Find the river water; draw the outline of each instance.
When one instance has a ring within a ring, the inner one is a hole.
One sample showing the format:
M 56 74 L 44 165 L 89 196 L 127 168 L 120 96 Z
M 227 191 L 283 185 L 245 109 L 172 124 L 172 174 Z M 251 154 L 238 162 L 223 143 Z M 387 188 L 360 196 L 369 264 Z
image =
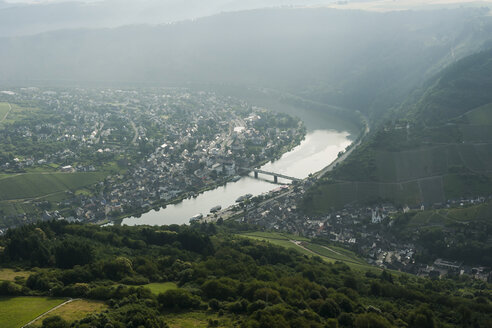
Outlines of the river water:
M 284 111 L 291 114 L 294 112 L 305 124 L 308 130 L 305 138 L 299 145 L 288 152 L 275 162 L 269 162 L 260 168 L 264 170 L 298 178 L 306 178 L 310 173 L 314 173 L 329 165 L 337 156 L 338 152 L 344 149 L 352 142 L 352 135 L 348 130 L 355 130 L 340 125 L 340 121 L 323 112 L 319 113 L 302 109 L 288 108 Z M 256 179 L 251 175 L 243 177 L 238 182 L 230 182 L 213 190 L 207 191 L 194 198 L 186 199 L 178 204 L 168 206 L 159 210 L 153 210 L 143 214 L 139 217 L 131 217 L 123 220 L 121 224 L 132 225 L 154 225 L 187 224 L 190 218 L 200 213 L 206 216 L 212 207 L 219 205 L 224 209 L 234 204 L 237 198 L 248 193 L 255 196 L 278 188 L 279 184 L 273 184 L 273 176 L 260 176 Z M 279 183 L 290 183 L 290 181 L 279 179 Z

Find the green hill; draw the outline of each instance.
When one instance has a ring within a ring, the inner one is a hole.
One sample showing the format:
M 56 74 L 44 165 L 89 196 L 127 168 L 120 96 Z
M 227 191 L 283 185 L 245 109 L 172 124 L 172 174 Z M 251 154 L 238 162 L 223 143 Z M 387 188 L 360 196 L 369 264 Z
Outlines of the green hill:
M 26 296 L 30 295 L 89 300 L 105 301 L 107 305 L 83 318 L 69 315 L 70 308 L 61 307 L 59 312 L 49 313 L 43 319 L 45 327 L 139 327 L 152 328 L 181 327 L 262 327 L 291 328 L 353 327 L 357 328 L 378 327 L 491 327 L 492 297 L 489 283 L 462 278 L 434 280 L 404 274 L 393 274 L 386 271 L 366 271 L 362 265 L 355 270 L 340 261 L 327 261 L 312 253 L 318 253 L 325 258 L 338 256 L 345 261 L 360 262 L 353 254 L 344 250 L 310 243 L 304 244 L 308 254 L 267 242 L 252 239 L 253 233 L 238 237 L 232 225 L 195 224 L 190 226 L 130 227 L 126 226 L 102 227 L 53 221 L 11 229 L 0 239 L 0 266 L 23 267 L 29 271 L 29 277 L 0 282 L 0 300 L 3 317 L 16 317 L 15 304 L 26 303 Z M 254 232 L 261 238 L 277 240 L 283 236 Z M 46 303 L 46 299 L 38 299 L 43 307 L 42 312 L 55 305 Z M 31 319 L 33 314 L 18 318 L 20 326 Z M 246 227 L 234 225 L 240 230 Z
M 407 113 L 409 117 L 417 121 L 422 121 L 429 125 L 434 126 L 439 123 L 444 123 L 479 107 L 492 102 L 492 94 L 490 90 L 492 83 L 492 50 L 488 50 L 465 58 L 450 66 L 433 79 L 434 83 L 423 94 L 417 103 Z
M 341 207 L 350 203 L 362 204 L 386 200 L 399 204 L 417 205 L 421 203 L 431 204 L 458 198 L 492 194 L 492 92 L 492 49 L 463 59 L 446 69 L 428 82 L 425 89 L 410 98 L 394 113 L 392 118 L 380 124 L 375 130 L 353 154 L 330 174 L 326 176 L 308 192 L 302 203 L 304 210 L 313 213 L 321 213 L 333 207 Z

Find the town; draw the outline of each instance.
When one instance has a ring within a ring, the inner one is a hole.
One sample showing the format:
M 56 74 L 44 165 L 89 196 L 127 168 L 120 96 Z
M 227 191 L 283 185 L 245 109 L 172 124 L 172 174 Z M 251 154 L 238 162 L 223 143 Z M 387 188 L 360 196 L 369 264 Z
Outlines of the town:
M 242 168 L 253 168 L 276 158 L 299 143 L 306 133 L 301 121 L 286 115 L 251 106 L 237 99 L 220 97 L 213 93 L 174 89 L 116 90 L 109 89 L 43 90 L 36 88 L 24 88 L 0 93 L 0 101 L 15 104 L 3 123 L 0 133 L 8 142 L 0 146 L 0 172 L 6 176 L 38 172 L 68 174 L 82 173 L 97 174 L 99 178 L 92 184 L 59 193 L 54 199 L 49 197 L 22 198 L 21 203 L 31 205 L 32 211 L 13 212 L 0 205 L 0 213 L 3 217 L 0 234 L 10 227 L 39 220 L 65 219 L 70 222 L 110 224 L 128 216 L 138 215 L 197 195 L 248 173 Z M 350 249 L 375 266 L 427 276 L 465 273 L 481 280 L 491 280 L 490 269 L 479 266 L 471 267 L 458 262 L 439 258 L 430 266 L 419 261 L 419 245 L 413 240 L 399 239 L 393 226 L 396 218 L 405 213 L 422 211 L 428 208 L 457 208 L 489 201 L 490 197 L 450 200 L 445 204 L 429 204 L 412 208 L 386 203 L 361 207 L 347 205 L 342 209 L 319 216 L 305 215 L 297 207 L 306 190 L 315 183 L 321 172 L 302 180 L 294 180 L 291 185 L 279 185 L 270 192 L 254 197 L 243 197 L 236 205 L 210 214 L 200 221 L 216 221 L 220 219 L 231 219 L 257 225 L 268 231 L 278 231 L 311 238 L 322 238 Z M 330 168 L 345 157 L 341 151 L 338 160 L 331 164 Z M 345 150 L 351 152 L 360 138 Z
M 276 158 L 299 143 L 304 138 L 305 130 L 300 120 L 283 114 L 268 111 L 231 98 L 222 98 L 212 93 L 187 91 L 179 89 L 151 90 L 88 90 L 84 89 L 48 91 L 35 88 L 25 88 L 2 93 L 0 101 L 17 104 L 0 131 L 7 142 L 0 151 L 0 171 L 7 175 L 38 172 L 75 174 L 83 172 L 100 176 L 96 183 L 77 190 L 63 191 L 53 200 L 42 197 L 26 200 L 35 207 L 33 211 L 16 213 L 3 208 L 4 227 L 33 221 L 41 216 L 44 220 L 62 217 L 70 221 L 87 222 L 100 222 L 140 214 L 213 188 L 228 181 L 239 179 L 242 167 L 255 167 Z
M 315 183 L 315 175 L 300 182 L 281 186 L 267 193 L 252 198 L 206 218 L 203 220 L 233 219 L 239 222 L 243 222 L 260 226 L 267 231 L 276 231 L 310 238 L 314 240 L 320 238 L 331 243 L 342 246 L 357 253 L 369 263 L 384 269 L 389 269 L 416 274 L 420 276 L 441 277 L 447 275 L 459 275 L 466 274 L 477 279 L 490 282 L 492 278 L 492 273 L 491 269 L 481 265 L 473 266 L 465 265 L 457 261 L 450 261 L 443 259 L 436 259 L 431 266 L 420 260 L 418 255 L 423 249 L 416 239 L 417 231 L 412 241 L 399 239 L 398 228 L 395 224 L 404 213 L 418 213 L 426 210 L 426 205 L 411 208 L 407 206 L 398 207 L 390 203 L 376 204 L 361 207 L 348 205 L 343 208 L 324 215 L 316 216 L 307 215 L 298 209 L 298 205 L 307 188 Z M 468 198 L 449 200 L 444 204 L 429 204 L 427 208 L 433 210 L 442 209 L 457 209 L 492 201 L 492 196 L 484 197 Z M 458 232 L 448 228 L 450 236 Z

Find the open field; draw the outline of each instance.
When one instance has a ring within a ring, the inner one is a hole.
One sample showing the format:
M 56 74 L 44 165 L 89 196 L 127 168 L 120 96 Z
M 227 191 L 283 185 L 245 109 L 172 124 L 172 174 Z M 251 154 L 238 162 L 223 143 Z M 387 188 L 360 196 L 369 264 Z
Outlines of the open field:
M 34 108 L 22 107 L 11 103 L 12 110 L 10 112 L 7 118 L 2 122 L 0 124 L 11 124 L 21 120 L 28 119 L 32 119 L 32 111 L 36 111 L 40 112 L 38 108 Z M 2 103 L 7 105 L 7 112 L 9 108 L 8 104 L 4 103 Z M 37 114 L 39 115 L 45 116 L 47 116 L 40 113 Z M 1 116 L 0 119 L 3 119 L 4 116 Z
M 152 291 L 153 294 L 157 294 L 166 292 L 168 290 L 174 289 L 178 289 L 178 287 L 175 283 L 171 282 L 166 282 L 162 283 L 152 283 L 145 285 L 142 286 L 148 288 Z
M 0 300 L 0 327 L 5 328 L 17 328 L 21 327 L 42 314 L 65 301 L 66 300 L 60 298 L 38 297 L 2 297 Z
M 0 209 L 5 216 L 17 215 L 19 214 L 33 212 L 36 210 L 36 206 L 32 203 L 21 202 L 5 201 L 0 201 Z
M 233 321 L 232 317 L 227 315 L 219 317 L 217 314 L 210 314 L 205 312 L 197 311 L 196 312 L 176 313 L 170 313 L 164 316 L 164 321 L 168 324 L 170 328 L 186 328 L 205 327 L 209 327 L 209 320 L 217 320 L 218 324 L 213 326 L 214 327 L 225 328 L 234 327 Z
M 468 120 L 469 124 L 474 125 L 488 125 L 488 126 L 492 125 L 492 103 L 490 103 L 483 106 L 477 108 L 470 111 L 464 115 Z
M 43 320 L 51 316 L 59 316 L 68 322 L 72 322 L 83 319 L 85 317 L 90 314 L 101 313 L 109 307 L 105 303 L 101 301 L 86 300 L 80 299 L 82 300 L 75 300 L 72 302 L 68 303 L 37 320 L 29 326 L 36 327 L 41 327 Z
M 360 259 L 353 253 L 347 250 L 339 248 L 334 249 L 331 245 L 329 247 L 313 243 L 305 243 L 305 247 L 320 255 L 334 260 L 338 260 L 346 262 L 353 262 L 354 264 L 358 264 L 365 265 L 364 261 Z
M 264 232 L 265 233 L 261 233 L 261 236 L 256 235 L 255 233 L 251 233 L 241 234 L 240 235 L 245 237 L 257 240 L 266 241 L 274 245 L 275 245 L 287 248 L 291 248 L 296 250 L 303 254 L 311 256 L 312 255 L 314 255 L 310 251 L 303 248 L 290 241 L 289 238 L 284 237 L 283 239 L 278 237 L 279 234 L 272 233 L 271 237 L 268 236 L 268 233 Z
M 241 234 L 241 235 L 245 236 L 249 236 L 261 238 L 261 237 L 269 239 L 290 240 L 306 241 L 310 241 L 310 239 L 304 237 L 286 233 L 270 232 L 254 231 L 256 232 L 252 232 Z
M 15 175 L 2 179 L 0 186 L 0 200 L 7 200 L 26 199 L 45 196 L 51 194 L 68 190 L 75 190 L 85 186 L 93 184 L 99 181 L 104 177 L 104 173 L 98 172 L 93 172 L 89 173 L 39 173 Z
M 16 277 L 20 277 L 27 278 L 31 273 L 32 272 L 26 271 L 16 271 L 12 269 L 8 268 L 3 268 L 5 269 L 0 269 L 0 281 L 14 281 Z
M 9 112 L 10 108 L 9 104 L 1 102 L 0 105 L 0 122 L 4 119 L 5 115 Z
M 325 246 L 311 242 L 307 239 L 308 238 L 290 235 L 285 235 L 280 233 L 260 232 L 252 232 L 250 233 L 239 234 L 242 236 L 258 240 L 266 241 L 278 246 L 295 249 L 303 254 L 311 256 L 315 255 L 319 256 L 328 262 L 342 261 L 354 269 L 366 271 L 368 270 L 380 270 L 364 262 L 364 260 L 359 258 L 355 253 L 340 247 L 332 246 Z M 294 239 L 296 243 L 293 242 Z

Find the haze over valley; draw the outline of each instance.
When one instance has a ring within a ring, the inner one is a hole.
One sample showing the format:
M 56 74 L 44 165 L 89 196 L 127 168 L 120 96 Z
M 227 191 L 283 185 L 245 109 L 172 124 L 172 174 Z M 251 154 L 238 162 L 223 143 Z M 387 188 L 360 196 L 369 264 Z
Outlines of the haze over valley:
M 317 1 L 311 0 L 229 1 L 125 1 L 18 1 L 0 1 L 0 304 L 0 327 L 357 327 L 492 327 L 492 19 L 489 1 Z

